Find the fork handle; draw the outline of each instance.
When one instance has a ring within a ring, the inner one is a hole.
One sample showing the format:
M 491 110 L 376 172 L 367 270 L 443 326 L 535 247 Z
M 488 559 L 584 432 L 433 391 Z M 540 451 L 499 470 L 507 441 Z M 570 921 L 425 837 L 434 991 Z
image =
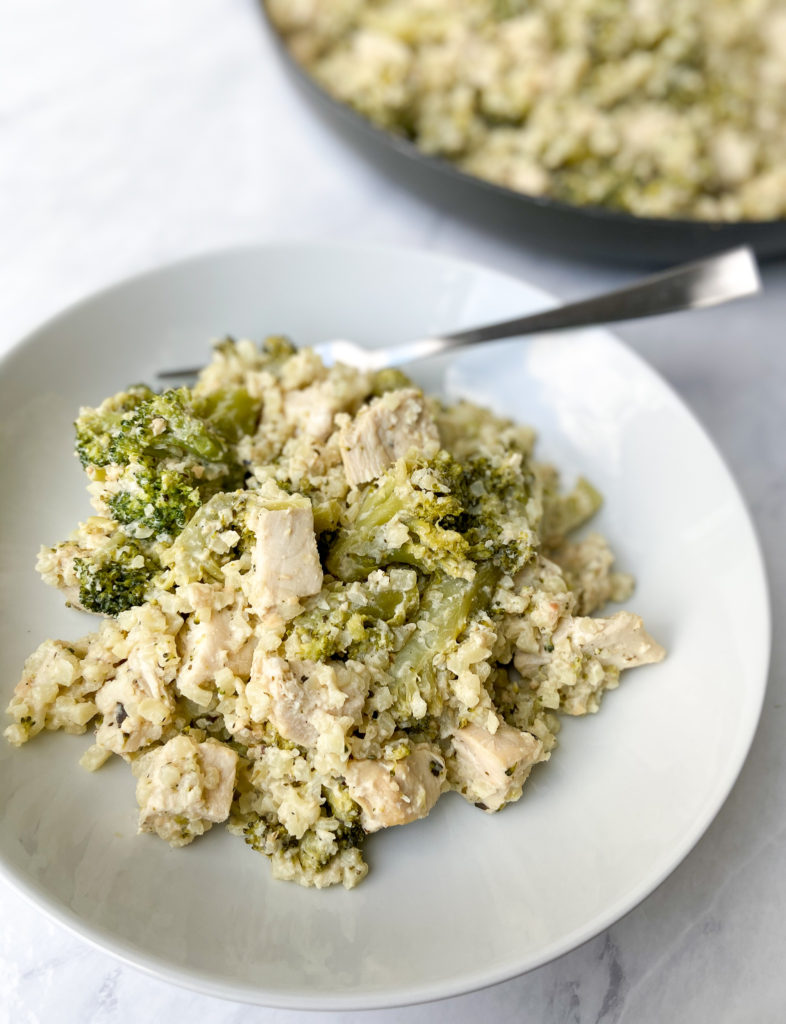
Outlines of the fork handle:
M 651 276 L 621 289 L 526 316 L 436 337 L 427 338 L 382 349 L 363 351 L 363 366 L 371 370 L 402 365 L 456 348 L 491 341 L 562 329 L 598 325 L 711 306 L 756 293 L 762 288 L 754 255 L 748 247 L 740 247 Z M 158 373 L 161 379 L 197 375 L 198 369 L 181 369 Z M 335 342 L 324 346 L 328 351 Z
M 379 363 L 385 366 L 399 365 L 459 347 L 547 331 L 610 323 L 715 305 L 758 292 L 761 286 L 755 257 L 748 247 L 740 247 L 651 276 L 629 286 L 591 298 L 560 306 L 530 315 L 434 338 L 427 338 L 393 347 L 381 353 Z

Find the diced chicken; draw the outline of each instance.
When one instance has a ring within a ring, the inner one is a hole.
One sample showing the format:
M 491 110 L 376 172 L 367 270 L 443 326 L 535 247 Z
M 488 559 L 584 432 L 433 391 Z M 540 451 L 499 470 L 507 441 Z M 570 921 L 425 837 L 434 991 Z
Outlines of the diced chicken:
M 314 531 L 313 513 L 310 504 L 280 509 L 254 508 L 249 514 L 249 526 L 256 538 L 252 554 L 252 568 L 249 574 L 248 597 L 254 612 L 259 615 L 277 605 L 295 603 L 298 598 L 315 594 L 321 590 L 323 576 Z
M 287 392 L 284 397 L 284 414 L 287 420 L 295 426 L 298 434 L 302 434 L 316 442 L 324 442 L 332 431 L 334 416 L 342 407 L 342 403 L 332 389 L 329 382 L 320 382 L 306 388 Z
M 534 736 L 501 722 L 494 734 L 472 723 L 454 730 L 451 737 L 455 754 L 449 761 L 449 776 L 451 784 L 468 800 L 488 811 L 496 811 L 512 800 L 519 799 L 522 786 L 534 764 L 543 759 L 543 744 Z
M 209 618 L 190 616 L 178 636 L 178 648 L 181 658 L 181 666 L 174 683 L 181 694 L 203 706 L 208 706 L 214 694 L 211 684 L 221 669 L 228 668 L 237 676 L 247 679 L 250 673 L 256 639 L 246 618 L 237 606 L 212 612 Z
M 175 637 L 151 635 L 137 627 L 128 634 L 133 644 L 128 653 L 126 665 L 132 676 L 150 697 L 163 702 L 170 700 L 168 685 L 175 673 L 177 661 Z
M 639 616 L 624 611 L 607 618 L 578 617 L 564 616 L 548 642 L 535 651 L 517 650 L 514 655 L 514 665 L 528 683 L 543 708 L 557 710 L 574 716 L 597 712 L 605 692 L 618 687 L 621 670 L 662 660 L 666 652 L 645 631 Z
M 95 698 L 95 705 L 104 718 L 96 733 L 97 744 L 102 748 L 118 754 L 130 754 L 160 739 L 165 725 L 170 720 L 173 706 L 171 697 L 166 691 L 147 687 L 130 659 L 118 668 L 115 676 L 105 683 Z
M 564 542 L 553 554 L 554 561 L 561 567 L 566 582 L 575 599 L 573 611 L 580 616 L 584 616 L 603 606 L 608 600 L 617 601 L 627 600 L 633 589 L 633 579 L 629 575 L 612 571 L 614 556 L 606 540 L 599 534 L 593 533 L 579 541 Z
M 117 623 L 125 627 L 110 645 L 119 665 L 114 668 L 95 697 L 95 703 L 104 718 L 95 735 L 98 745 L 119 754 L 132 753 L 160 738 L 164 726 L 169 722 L 174 704 L 170 685 L 177 671 L 179 660 L 177 653 L 175 634 L 182 625 L 179 615 L 165 615 L 159 607 L 144 605 L 123 613 Z M 110 635 L 115 624 L 109 619 L 101 632 Z
M 361 806 L 361 824 L 366 832 L 373 832 L 383 828 L 405 824 L 426 816 L 440 797 L 445 774 L 444 758 L 427 744 L 417 744 L 406 757 L 396 761 L 380 760 L 350 760 L 345 767 L 345 779 L 350 796 Z
M 359 411 L 352 421 L 343 428 L 339 436 L 341 455 L 348 483 L 352 486 L 374 479 L 382 474 L 390 465 L 413 449 L 430 456 L 438 449 L 440 440 L 437 426 L 426 407 L 422 393 L 415 389 L 408 388 L 387 392 Z
M 136 795 L 140 807 L 139 832 L 154 832 L 174 846 L 185 846 L 215 824 L 228 818 L 233 797 L 238 756 L 231 748 L 212 739 L 200 743 L 186 735 L 180 735 L 143 756 L 133 766 L 138 779 Z
M 366 675 L 349 664 L 287 660 L 269 655 L 258 649 L 254 657 L 249 684 L 246 691 L 252 719 L 258 721 L 269 720 L 282 737 L 305 747 L 315 747 L 323 753 L 343 754 L 346 733 L 359 717 L 367 693 L 368 681 Z
M 555 645 L 566 635 L 574 646 L 584 654 L 595 656 L 602 665 L 623 669 L 661 661 L 665 655 L 665 650 L 647 633 L 639 616 L 626 611 L 621 611 L 608 618 L 577 617 L 567 620 L 554 634 Z

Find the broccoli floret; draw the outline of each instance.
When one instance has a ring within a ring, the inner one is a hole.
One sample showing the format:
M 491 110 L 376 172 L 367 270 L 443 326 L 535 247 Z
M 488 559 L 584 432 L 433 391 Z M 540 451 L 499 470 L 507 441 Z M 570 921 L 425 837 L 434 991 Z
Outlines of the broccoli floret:
M 114 461 L 112 449 L 116 438 L 122 434 L 122 424 L 125 417 L 133 414 L 143 402 L 148 401 L 155 393 L 145 385 L 136 385 L 107 399 L 97 408 L 83 407 L 75 423 L 76 433 L 76 453 L 83 467 L 94 466 L 102 467 L 108 465 Z
M 419 603 L 417 573 L 412 569 L 392 568 L 389 574 L 376 572 L 365 582 L 348 583 L 337 581 L 326 584 L 320 594 L 306 600 L 304 611 L 293 620 L 285 640 L 286 658 L 318 661 L 341 655 L 358 658 L 369 646 L 375 651 L 390 648 L 393 636 L 389 627 L 406 623 L 416 611 Z
M 339 526 L 342 508 L 341 504 L 337 499 L 324 497 L 318 493 L 301 486 L 299 493 L 303 493 L 311 500 L 314 519 L 314 530 L 320 544 L 324 547 L 323 534 L 332 534 Z M 279 485 L 283 487 L 283 482 L 279 481 Z M 329 536 L 325 541 L 329 543 Z M 321 555 L 325 552 L 321 551 Z
M 76 451 L 83 466 L 105 467 L 111 465 L 126 465 L 147 455 L 170 456 L 190 455 L 205 462 L 217 463 L 226 461 L 231 456 L 228 441 L 213 424 L 198 415 L 193 408 L 188 388 L 171 389 L 159 394 L 141 386 L 110 398 L 96 409 L 83 409 L 75 424 L 77 435 Z
M 200 398 L 198 411 L 187 388 L 157 394 L 141 386 L 108 399 L 97 409 L 83 409 L 77 422 L 77 452 L 93 483 L 92 490 L 128 536 L 153 541 L 174 539 L 203 502 L 219 490 L 232 490 L 242 485 L 245 472 L 233 456 L 233 440 L 256 416 L 250 396 L 242 389 Z
M 290 850 L 297 847 L 298 843 L 297 839 L 288 833 L 284 825 L 267 821 L 264 817 L 258 816 L 247 823 L 242 829 L 245 843 L 257 852 L 270 856 L 283 850 Z
M 129 487 L 106 496 L 106 502 L 114 519 L 125 528 L 130 535 L 140 537 L 176 537 L 203 502 L 203 493 L 192 474 L 169 468 L 162 469 L 153 459 L 146 458 L 129 468 L 123 477 L 123 483 Z
M 247 548 L 250 542 L 245 525 L 245 512 L 248 502 L 257 500 L 254 491 L 237 491 L 216 494 L 200 508 L 177 537 L 173 544 L 161 553 L 162 562 L 172 570 L 172 579 L 178 586 L 194 582 L 219 582 L 223 580 L 223 566 L 237 556 L 240 546 Z
M 193 403 L 196 413 L 205 420 L 223 437 L 234 443 L 238 442 L 243 436 L 253 433 L 256 428 L 260 412 L 260 402 L 249 394 L 246 388 L 238 387 L 233 389 L 209 392 L 203 395 L 193 395 Z
M 515 17 L 523 13 L 526 9 L 526 5 L 525 0 L 495 0 L 491 13 L 493 17 L 500 21 Z
M 345 783 L 334 780 L 329 780 L 322 785 L 322 793 L 326 808 L 348 831 L 353 826 L 357 825 L 360 819 L 360 806 L 353 800 Z
M 344 849 L 351 848 L 362 850 L 366 837 L 366 833 L 360 823 L 361 808 L 352 798 L 347 787 L 343 782 L 333 781 L 323 784 L 322 793 L 325 800 L 326 816 L 330 815 L 338 821 L 338 827 L 334 833 L 339 852 Z
M 536 539 L 533 533 L 529 506 L 533 482 L 532 476 L 524 471 L 521 454 L 513 448 L 493 462 L 484 456 L 473 456 L 462 462 L 454 460 L 450 463 L 451 485 L 463 507 L 461 514 L 445 523 L 462 534 L 468 544 L 468 556 L 477 562 L 490 561 L 503 572 L 513 576 L 531 557 Z
M 86 610 L 101 614 L 112 614 L 143 602 L 155 576 L 161 571 L 160 563 L 149 545 L 126 536 L 115 521 L 106 517 L 95 516 L 80 524 L 67 540 L 51 547 L 41 547 L 36 564 L 45 582 L 66 591 L 69 600 Z
M 74 571 L 79 582 L 79 603 L 85 610 L 99 614 L 114 616 L 129 608 L 143 603 L 153 580 L 161 566 L 147 557 L 133 540 L 122 540 L 108 545 L 89 561 L 83 558 L 74 559 Z
M 422 719 L 426 713 L 439 714 L 441 707 L 435 681 L 434 658 L 446 649 L 461 634 L 475 610 L 488 607 L 501 573 L 490 561 L 479 566 L 472 581 L 452 578 L 444 574 L 436 574 L 426 587 L 422 595 L 415 630 L 393 660 L 390 670 L 393 681 L 391 692 L 394 698 L 393 713 L 399 721 L 406 718 Z
M 108 399 L 96 409 L 84 408 L 76 422 L 76 452 L 91 479 L 90 489 L 98 510 L 117 524 L 107 546 L 74 559 L 73 568 L 80 585 L 80 602 L 86 609 L 109 615 L 142 602 L 152 575 L 162 570 L 159 557 L 162 544 L 171 544 L 202 505 L 218 492 L 242 487 L 245 471 L 236 458 L 233 445 L 243 433 L 254 429 L 260 405 L 241 387 L 194 397 L 186 387 L 157 393 L 141 384 Z
M 325 827 L 329 819 L 323 814 L 321 831 L 311 827 L 298 839 L 291 835 L 283 824 L 258 816 L 244 826 L 242 832 L 245 842 L 256 851 L 272 859 L 274 863 L 274 871 L 283 869 L 283 877 L 295 878 L 303 884 L 320 886 L 319 876 L 343 852 L 350 849 L 361 850 L 366 834 L 359 822 L 346 822 L 336 819 L 331 830 Z
M 414 566 L 427 574 L 441 570 L 453 576 L 471 578 L 474 570 L 467 556 L 469 544 L 450 524 L 458 521 L 463 511 L 460 497 L 451 492 L 452 481 L 448 470 L 453 460 L 443 451 L 432 461 L 423 460 L 411 465 L 402 458 L 367 489 L 359 504 L 352 510 L 351 520 L 338 531 L 327 553 L 326 567 L 331 574 L 344 581 L 363 579 L 375 568 L 398 562 Z
M 376 567 L 402 561 L 428 573 L 440 571 L 457 578 L 472 579 L 475 563 L 490 561 L 503 572 L 514 573 L 526 563 L 532 555 L 535 540 L 530 523 L 529 504 L 532 480 L 523 470 L 521 454 L 513 448 L 494 462 L 480 456 L 461 462 L 443 450 L 433 459 L 409 464 L 402 459 L 366 490 L 350 521 L 339 530 L 328 552 L 326 564 L 330 573 L 343 580 L 361 579 Z
M 261 345 L 261 354 L 266 368 L 271 369 L 279 368 L 297 352 L 297 347 L 284 335 L 270 335 L 265 338 Z

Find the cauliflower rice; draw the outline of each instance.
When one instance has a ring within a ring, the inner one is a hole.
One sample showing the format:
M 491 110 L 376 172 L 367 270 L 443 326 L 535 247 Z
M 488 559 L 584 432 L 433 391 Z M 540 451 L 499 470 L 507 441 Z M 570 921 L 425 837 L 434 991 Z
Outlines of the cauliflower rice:
M 547 196 L 573 204 L 603 205 L 645 217 L 686 218 L 726 221 L 786 218 L 786 8 L 782 0 L 370 0 L 267 0 L 267 9 L 294 57 L 326 90 L 380 126 L 410 138 L 424 152 L 454 161 L 463 171 L 530 195 Z
M 661 660 L 664 652 L 630 611 L 594 618 L 605 603 L 629 597 L 633 580 L 615 571 L 609 545 L 595 532 L 573 541 L 568 535 L 598 509 L 599 495 L 584 479 L 563 493 L 555 470 L 533 459 L 533 432 L 464 401 L 449 406 L 424 395 L 397 371 L 367 373 L 341 365 L 327 369 L 313 352 L 272 338 L 260 349 L 249 342 L 222 341 L 194 388 L 157 394 L 137 387 L 79 413 L 76 439 L 95 511 L 65 542 L 40 550 L 39 571 L 74 605 L 101 614 L 94 631 L 77 641 L 45 640 L 27 661 L 9 707 L 8 741 L 19 746 L 45 730 L 95 734 L 81 764 L 94 771 L 114 754 L 127 761 L 138 780 L 139 831 L 156 834 L 174 846 L 186 845 L 220 822 L 270 859 L 274 876 L 309 886 L 356 885 L 367 873 L 362 847 L 369 833 L 422 818 L 450 789 L 489 814 L 519 799 L 527 777 L 555 748 L 559 714 L 592 714 L 626 668 Z

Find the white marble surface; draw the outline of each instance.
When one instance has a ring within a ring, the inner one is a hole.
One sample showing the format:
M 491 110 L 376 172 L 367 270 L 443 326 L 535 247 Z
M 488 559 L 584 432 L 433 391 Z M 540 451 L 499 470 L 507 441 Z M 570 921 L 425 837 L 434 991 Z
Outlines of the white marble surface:
M 540 252 L 536 241 L 476 201 L 457 201 L 437 185 L 385 170 L 328 127 L 281 70 L 253 0 L 70 0 L 5 0 L 0 7 L 0 351 L 56 310 L 116 278 L 189 253 L 236 242 L 294 238 L 354 239 L 420 246 L 472 258 L 531 280 L 565 297 L 625 279 L 631 271 Z M 777 1022 L 786 1016 L 786 824 L 786 746 L 783 742 L 786 639 L 777 625 L 786 613 L 786 546 L 784 542 L 786 399 L 786 262 L 765 268 L 766 295 L 755 303 L 623 328 L 620 333 L 667 377 L 703 420 L 736 474 L 757 523 L 769 571 L 776 631 L 771 676 L 762 721 L 741 778 L 715 822 L 691 855 L 651 897 L 606 933 L 550 965 L 496 988 L 439 1004 L 371 1013 L 307 1015 L 316 1022 L 542 1022 L 546 1024 L 680 1021 Z M 295 1022 L 306 1015 L 234 1005 L 184 991 L 141 974 L 60 929 L 0 881 L 0 1024 L 172 1022 Z

